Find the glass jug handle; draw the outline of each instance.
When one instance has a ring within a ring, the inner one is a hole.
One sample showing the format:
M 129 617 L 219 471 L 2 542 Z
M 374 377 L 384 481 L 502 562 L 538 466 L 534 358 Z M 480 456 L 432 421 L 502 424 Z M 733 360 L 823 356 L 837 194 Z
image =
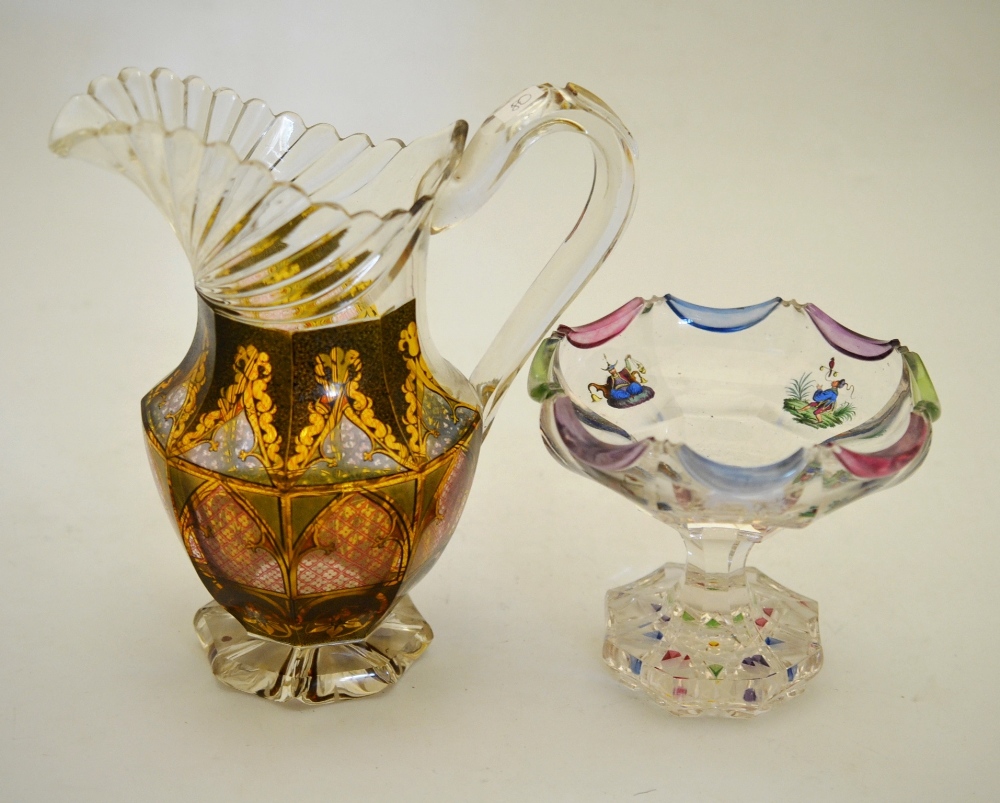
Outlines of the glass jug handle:
M 598 97 L 579 86 L 568 84 L 563 90 L 544 83 L 521 92 L 487 119 L 468 145 L 452 173 L 436 193 L 432 215 L 432 232 L 442 231 L 468 217 L 496 192 L 511 165 L 537 140 L 551 133 L 568 131 L 586 135 L 592 146 L 596 166 L 591 191 L 579 220 L 524 295 L 472 373 L 471 381 L 482 402 L 484 426 L 487 432 L 497 406 L 512 379 L 546 333 L 611 251 L 630 217 L 635 202 L 634 141 L 622 122 Z

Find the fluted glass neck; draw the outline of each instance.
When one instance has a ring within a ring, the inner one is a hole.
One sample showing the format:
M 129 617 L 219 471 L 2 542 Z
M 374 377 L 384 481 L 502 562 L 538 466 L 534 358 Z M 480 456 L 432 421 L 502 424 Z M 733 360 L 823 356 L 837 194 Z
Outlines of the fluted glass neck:
M 181 79 L 166 69 L 147 73 L 132 68 L 92 82 L 87 93 L 69 100 L 52 128 L 50 147 L 61 155 L 78 157 L 122 173 L 142 189 L 170 221 L 190 261 L 199 295 L 230 316 L 273 324 L 314 326 L 354 315 L 357 298 L 395 277 L 427 225 L 431 200 L 462 154 L 468 127 L 463 120 L 407 146 L 394 138 L 375 145 L 364 133 L 342 138 L 332 125 L 306 126 L 295 113 L 273 114 L 261 100 L 242 101 L 231 89 L 211 90 L 200 78 Z

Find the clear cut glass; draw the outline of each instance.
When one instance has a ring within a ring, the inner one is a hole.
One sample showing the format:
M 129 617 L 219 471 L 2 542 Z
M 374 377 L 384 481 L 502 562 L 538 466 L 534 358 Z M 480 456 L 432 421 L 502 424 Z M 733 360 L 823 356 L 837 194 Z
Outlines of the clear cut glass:
M 391 685 L 426 648 L 433 634 L 406 594 L 436 560 L 455 528 L 471 484 L 480 444 L 512 376 L 609 252 L 631 214 L 634 189 L 632 138 L 605 103 L 580 87 L 531 86 L 496 111 L 469 142 L 464 120 L 408 145 L 393 139 L 375 145 L 364 133 L 343 137 L 330 125 L 306 126 L 295 113 L 273 114 L 265 104 L 162 69 L 148 73 L 132 68 L 97 80 L 63 107 L 51 131 L 50 148 L 123 173 L 155 203 L 172 225 L 191 264 L 201 312 L 193 342 L 183 362 L 143 398 L 142 414 L 152 471 L 191 561 L 214 600 L 197 613 L 195 624 L 217 678 L 235 688 L 270 699 L 316 704 L 372 694 Z M 425 260 L 430 234 L 462 221 L 487 200 L 522 153 L 542 136 L 556 132 L 580 133 L 591 142 L 596 167 L 593 188 L 580 221 L 530 288 L 468 380 L 441 357 L 428 338 L 423 301 Z
M 623 494 L 680 533 L 687 551 L 686 565 L 668 563 L 648 576 L 608 592 L 604 659 L 626 685 L 643 689 L 673 714 L 750 716 L 800 692 L 822 664 L 817 604 L 745 565 L 751 547 L 780 528 L 801 528 L 856 499 L 905 479 L 923 462 L 931 442 L 931 423 L 941 414 L 937 396 L 920 357 L 894 340 L 872 339 L 845 328 L 815 305 L 775 298 L 746 308 L 720 309 L 688 303 L 670 295 L 636 299 L 585 327 L 560 327 L 536 350 L 528 391 L 541 403 L 541 432 L 549 450 L 562 464 Z

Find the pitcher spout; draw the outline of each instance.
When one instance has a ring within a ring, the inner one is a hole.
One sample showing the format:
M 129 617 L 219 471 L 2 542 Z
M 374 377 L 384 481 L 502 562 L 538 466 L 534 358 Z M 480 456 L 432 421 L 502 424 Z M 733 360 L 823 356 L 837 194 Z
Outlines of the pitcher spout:
M 234 317 L 282 328 L 315 327 L 366 314 L 382 290 L 397 277 L 428 221 L 430 201 L 460 159 L 469 127 L 463 120 L 406 146 L 394 138 L 375 145 L 364 133 L 341 137 L 332 125 L 306 126 L 295 113 L 273 114 L 261 100 L 242 101 L 231 89 L 212 90 L 199 78 L 182 79 L 165 68 L 146 73 L 132 68 L 92 82 L 87 93 L 70 99 L 59 115 L 50 134 L 50 148 L 60 155 L 78 157 L 121 172 L 143 190 L 170 221 L 191 263 L 197 290 L 209 303 Z

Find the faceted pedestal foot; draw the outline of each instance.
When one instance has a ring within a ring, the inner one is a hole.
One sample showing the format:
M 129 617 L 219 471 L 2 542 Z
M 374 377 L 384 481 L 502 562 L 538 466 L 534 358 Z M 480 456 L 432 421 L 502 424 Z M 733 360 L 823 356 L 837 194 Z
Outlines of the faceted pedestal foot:
M 603 652 L 605 660 L 625 685 L 642 689 L 672 713 L 687 716 L 703 714 L 744 717 L 762 713 L 778 701 L 800 694 L 805 684 L 822 666 L 817 603 L 796 594 L 751 567 L 744 570 L 747 594 L 722 596 L 737 602 L 720 610 L 704 610 L 685 602 L 684 565 L 668 564 L 636 582 L 608 591 L 606 602 L 608 629 Z
M 375 694 L 391 686 L 422 653 L 434 637 L 431 629 L 407 596 L 403 596 L 375 631 L 362 641 L 298 647 L 277 642 L 248 633 L 238 620 L 214 601 L 199 609 L 195 617 L 194 625 L 217 679 L 235 689 L 278 702 L 297 700 L 310 706 Z

